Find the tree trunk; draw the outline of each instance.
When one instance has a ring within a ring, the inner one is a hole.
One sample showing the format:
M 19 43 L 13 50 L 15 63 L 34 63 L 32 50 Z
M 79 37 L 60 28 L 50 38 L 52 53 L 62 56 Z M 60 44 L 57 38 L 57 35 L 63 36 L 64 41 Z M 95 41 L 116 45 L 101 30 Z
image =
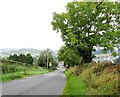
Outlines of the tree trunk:
M 82 55 L 83 59 L 83 63 L 90 63 L 92 60 L 92 51 L 85 51 Z

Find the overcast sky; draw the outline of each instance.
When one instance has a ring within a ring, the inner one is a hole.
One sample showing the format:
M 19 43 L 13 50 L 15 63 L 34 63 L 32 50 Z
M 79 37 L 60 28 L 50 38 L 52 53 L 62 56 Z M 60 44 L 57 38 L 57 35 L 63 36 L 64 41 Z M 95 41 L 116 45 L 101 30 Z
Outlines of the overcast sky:
M 48 48 L 56 50 L 58 50 L 63 44 L 62 40 L 60 36 L 60 32 L 59 34 L 52 30 L 51 22 L 52 20 L 52 13 L 55 12 L 61 12 L 65 11 L 65 5 L 70 1 L 74 1 L 72 0 L 0 0 L 0 48 L 33 48 L 44 49 Z
M 31 48 L 44 49 L 48 48 L 56 50 L 58 50 L 63 43 L 59 32 L 59 34 L 52 30 L 51 22 L 52 20 L 52 13 L 55 12 L 63 12 L 65 9 L 65 5 L 70 1 L 74 1 L 72 0 L 0 0 L 0 48 Z

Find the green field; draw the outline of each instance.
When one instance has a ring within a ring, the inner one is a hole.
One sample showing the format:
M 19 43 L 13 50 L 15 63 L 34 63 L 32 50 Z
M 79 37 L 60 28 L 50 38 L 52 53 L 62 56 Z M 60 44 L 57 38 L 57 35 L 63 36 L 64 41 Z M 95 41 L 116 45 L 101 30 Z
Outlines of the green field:
M 118 76 L 120 68 L 120 66 L 118 65 L 114 66 L 107 64 L 94 64 L 96 63 L 92 64 L 86 65 L 81 66 L 83 65 L 76 67 L 72 67 L 68 69 L 65 73 L 67 77 L 67 83 L 65 87 L 63 95 L 81 95 L 81 97 L 84 95 L 117 95 L 119 94 L 118 83 L 119 83 Z
M 14 64 L 2 63 L 0 63 L 0 65 L 2 68 L 2 74 L 0 76 L 0 81 L 4 81 L 3 82 L 12 80 L 26 77 L 34 75 L 48 73 L 49 71 L 50 70 L 44 69 L 43 68 L 36 66 L 32 65 L 18 64 L 20 63 L 16 64 L 18 63 Z

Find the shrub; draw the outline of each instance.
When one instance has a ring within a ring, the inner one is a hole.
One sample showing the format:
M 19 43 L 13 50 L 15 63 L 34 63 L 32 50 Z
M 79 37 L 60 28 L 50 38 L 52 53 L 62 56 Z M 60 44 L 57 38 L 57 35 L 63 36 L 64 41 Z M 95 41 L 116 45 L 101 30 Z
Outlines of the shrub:
M 65 74 L 67 75 L 69 81 L 70 80 L 72 79 L 70 78 L 75 78 L 74 82 L 68 82 L 69 84 L 70 89 L 74 90 L 73 89 L 74 85 L 73 83 L 74 83 L 78 86 L 81 86 L 81 87 L 80 87 L 74 91 L 76 91 L 76 93 L 80 93 L 81 92 L 77 92 L 81 90 L 82 92 L 81 88 L 82 87 L 81 85 L 80 83 L 85 84 L 84 89 L 82 90 L 86 89 L 87 93 L 83 94 L 84 95 L 88 94 L 89 95 L 118 95 L 119 91 L 118 87 L 119 79 L 118 81 L 119 77 L 118 76 L 120 72 L 120 65 L 114 65 L 107 63 L 92 63 L 90 64 L 86 64 L 74 67 L 69 68 L 66 72 L 67 73 L 69 70 L 69 75 Z M 70 91 L 68 87 L 68 91 L 65 92 L 70 92 Z M 77 71 L 78 75 L 76 75 L 76 73 Z M 82 94 L 78 94 L 76 95 L 80 95 Z M 77 83 L 78 78 L 79 80 Z M 71 73 L 72 72 L 74 73 Z

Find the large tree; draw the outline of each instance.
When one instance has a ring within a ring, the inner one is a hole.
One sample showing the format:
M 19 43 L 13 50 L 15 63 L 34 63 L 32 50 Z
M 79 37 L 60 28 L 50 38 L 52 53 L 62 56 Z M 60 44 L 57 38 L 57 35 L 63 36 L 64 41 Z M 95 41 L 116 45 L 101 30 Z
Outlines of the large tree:
M 95 51 L 95 47 L 102 47 L 105 54 L 107 50 L 109 50 L 114 51 L 114 47 L 116 47 L 116 45 L 120 40 L 120 9 L 120 5 L 119 3 L 111 2 L 69 2 L 66 7 L 66 11 L 62 13 L 58 13 L 54 12 L 53 15 L 53 20 L 51 23 L 53 27 L 53 30 L 56 30 L 57 32 L 61 32 L 61 36 L 63 41 L 64 41 L 66 46 L 71 48 L 77 51 L 80 57 L 81 55 L 83 59 L 83 62 L 88 63 L 93 59 L 92 51 Z

